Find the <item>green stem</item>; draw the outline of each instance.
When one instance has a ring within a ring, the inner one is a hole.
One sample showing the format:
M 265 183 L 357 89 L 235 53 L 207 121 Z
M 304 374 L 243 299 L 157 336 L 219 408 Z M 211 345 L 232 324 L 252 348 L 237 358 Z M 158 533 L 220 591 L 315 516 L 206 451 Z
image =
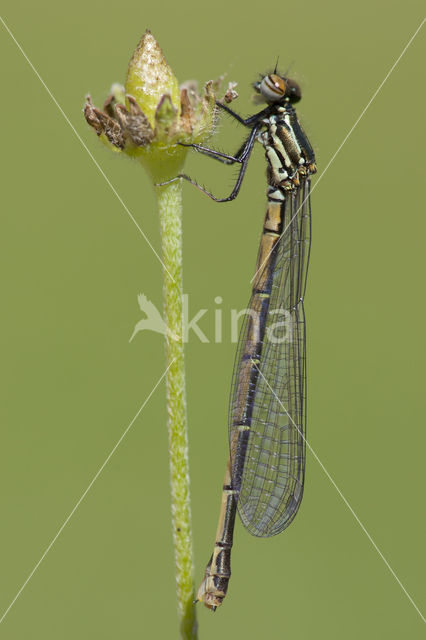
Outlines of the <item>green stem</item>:
M 176 568 L 177 595 L 181 637 L 186 640 L 195 640 L 197 636 L 197 625 L 194 604 L 192 539 L 191 524 L 187 428 L 186 421 L 186 405 L 183 336 L 182 291 L 182 181 L 178 181 L 156 189 L 160 219 L 164 275 L 164 317 L 168 331 L 165 337 L 167 374 L 167 401 L 170 465 L 172 521 Z

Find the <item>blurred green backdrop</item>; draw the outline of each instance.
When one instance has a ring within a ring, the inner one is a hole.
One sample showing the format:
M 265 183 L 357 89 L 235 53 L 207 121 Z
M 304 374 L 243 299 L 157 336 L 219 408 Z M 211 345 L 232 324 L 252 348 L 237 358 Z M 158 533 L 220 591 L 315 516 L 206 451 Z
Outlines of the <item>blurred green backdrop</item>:
M 162 281 L 159 263 L 3 26 L 0 39 L 3 64 L 1 266 L 2 281 L 1 526 L 0 610 L 5 610 L 164 370 L 162 335 L 146 332 L 127 342 L 140 315 L 136 296 L 141 291 L 160 306 Z M 425 237 L 423 151 L 425 30 L 421 30 L 313 193 L 313 244 L 306 304 L 308 323 L 308 440 L 416 603 L 422 607 L 421 564 L 425 537 L 421 480 L 424 441 L 425 301 L 423 293 Z M 131 53 L 146 27 L 153 31 L 180 80 L 213 78 L 224 72 L 240 84 L 235 110 L 252 113 L 250 82 L 279 58 L 283 69 L 292 63 L 292 73 L 304 88 L 299 114 L 317 152 L 319 175 L 422 20 L 422 2 L 290 2 L 263 6 L 218 1 L 207 7 L 193 0 L 183 3 L 51 2 L 17 4 L 4 0 L 2 16 L 157 251 L 159 236 L 152 188 L 139 166 L 106 152 L 82 118 L 82 103 L 88 91 L 100 107 L 112 81 L 123 81 Z M 177 638 L 169 505 L 166 421 L 162 383 L 2 623 L 0 634 L 5 639 Z M 423 638 L 422 620 L 312 455 L 308 453 L 305 499 L 296 521 L 284 534 L 268 540 L 252 539 L 238 523 L 230 589 L 225 605 L 213 616 L 199 606 L 200 638 L 360 639 Z M 187 346 L 188 403 L 193 521 L 198 585 L 214 540 L 227 447 L 226 413 L 235 344 L 230 344 L 229 311 L 246 306 L 264 210 L 264 160 L 258 148 L 240 196 L 233 204 L 217 205 L 185 185 L 185 289 L 189 296 L 191 316 L 203 307 L 209 310 L 199 324 L 211 341 L 204 345 L 194 335 Z M 234 172 L 200 157 L 191 157 L 187 169 L 221 194 L 228 191 Z M 217 146 L 235 150 L 243 132 L 226 120 L 218 131 Z M 214 344 L 214 297 L 223 297 L 224 341 Z

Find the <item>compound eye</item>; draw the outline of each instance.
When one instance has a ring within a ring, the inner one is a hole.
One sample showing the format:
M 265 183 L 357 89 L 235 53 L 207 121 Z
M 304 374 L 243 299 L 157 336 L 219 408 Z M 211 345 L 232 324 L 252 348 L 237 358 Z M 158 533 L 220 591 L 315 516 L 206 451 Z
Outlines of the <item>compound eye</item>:
M 286 81 L 286 97 L 288 97 L 291 103 L 297 102 L 301 99 L 302 95 L 300 87 L 294 80 L 288 79 Z
M 281 100 L 284 96 L 286 91 L 286 87 L 284 79 L 279 76 L 275 74 L 270 74 L 262 79 L 259 89 L 264 98 L 269 102 L 275 102 Z

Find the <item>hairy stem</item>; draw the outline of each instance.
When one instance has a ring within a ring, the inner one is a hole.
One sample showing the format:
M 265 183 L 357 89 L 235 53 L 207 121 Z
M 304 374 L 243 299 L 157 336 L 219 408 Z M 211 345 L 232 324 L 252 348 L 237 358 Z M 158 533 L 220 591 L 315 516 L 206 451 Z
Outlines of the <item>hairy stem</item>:
M 192 537 L 191 524 L 187 429 L 186 420 L 186 402 L 183 340 L 182 285 L 182 182 L 178 181 L 156 189 L 160 218 L 164 276 L 164 318 L 168 329 L 165 337 L 166 353 L 166 364 L 169 368 L 166 376 L 171 489 L 172 523 L 175 555 L 177 596 L 181 638 L 190 640 L 197 639 L 197 625 L 194 605 Z

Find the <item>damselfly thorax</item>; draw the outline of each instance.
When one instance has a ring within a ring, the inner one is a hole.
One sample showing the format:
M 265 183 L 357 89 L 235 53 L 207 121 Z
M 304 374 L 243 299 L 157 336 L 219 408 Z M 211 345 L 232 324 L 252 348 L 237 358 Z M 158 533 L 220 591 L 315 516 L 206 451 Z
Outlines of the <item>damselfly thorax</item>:
M 268 164 L 267 171 L 267 180 L 269 185 L 278 187 L 288 192 L 300 186 L 300 179 L 304 179 L 316 171 L 314 153 L 300 125 L 294 108 L 290 105 L 276 107 L 275 112 L 268 117 L 262 119 L 262 124 L 266 127 L 257 134 L 256 140 L 262 144 L 265 149 L 265 153 Z

